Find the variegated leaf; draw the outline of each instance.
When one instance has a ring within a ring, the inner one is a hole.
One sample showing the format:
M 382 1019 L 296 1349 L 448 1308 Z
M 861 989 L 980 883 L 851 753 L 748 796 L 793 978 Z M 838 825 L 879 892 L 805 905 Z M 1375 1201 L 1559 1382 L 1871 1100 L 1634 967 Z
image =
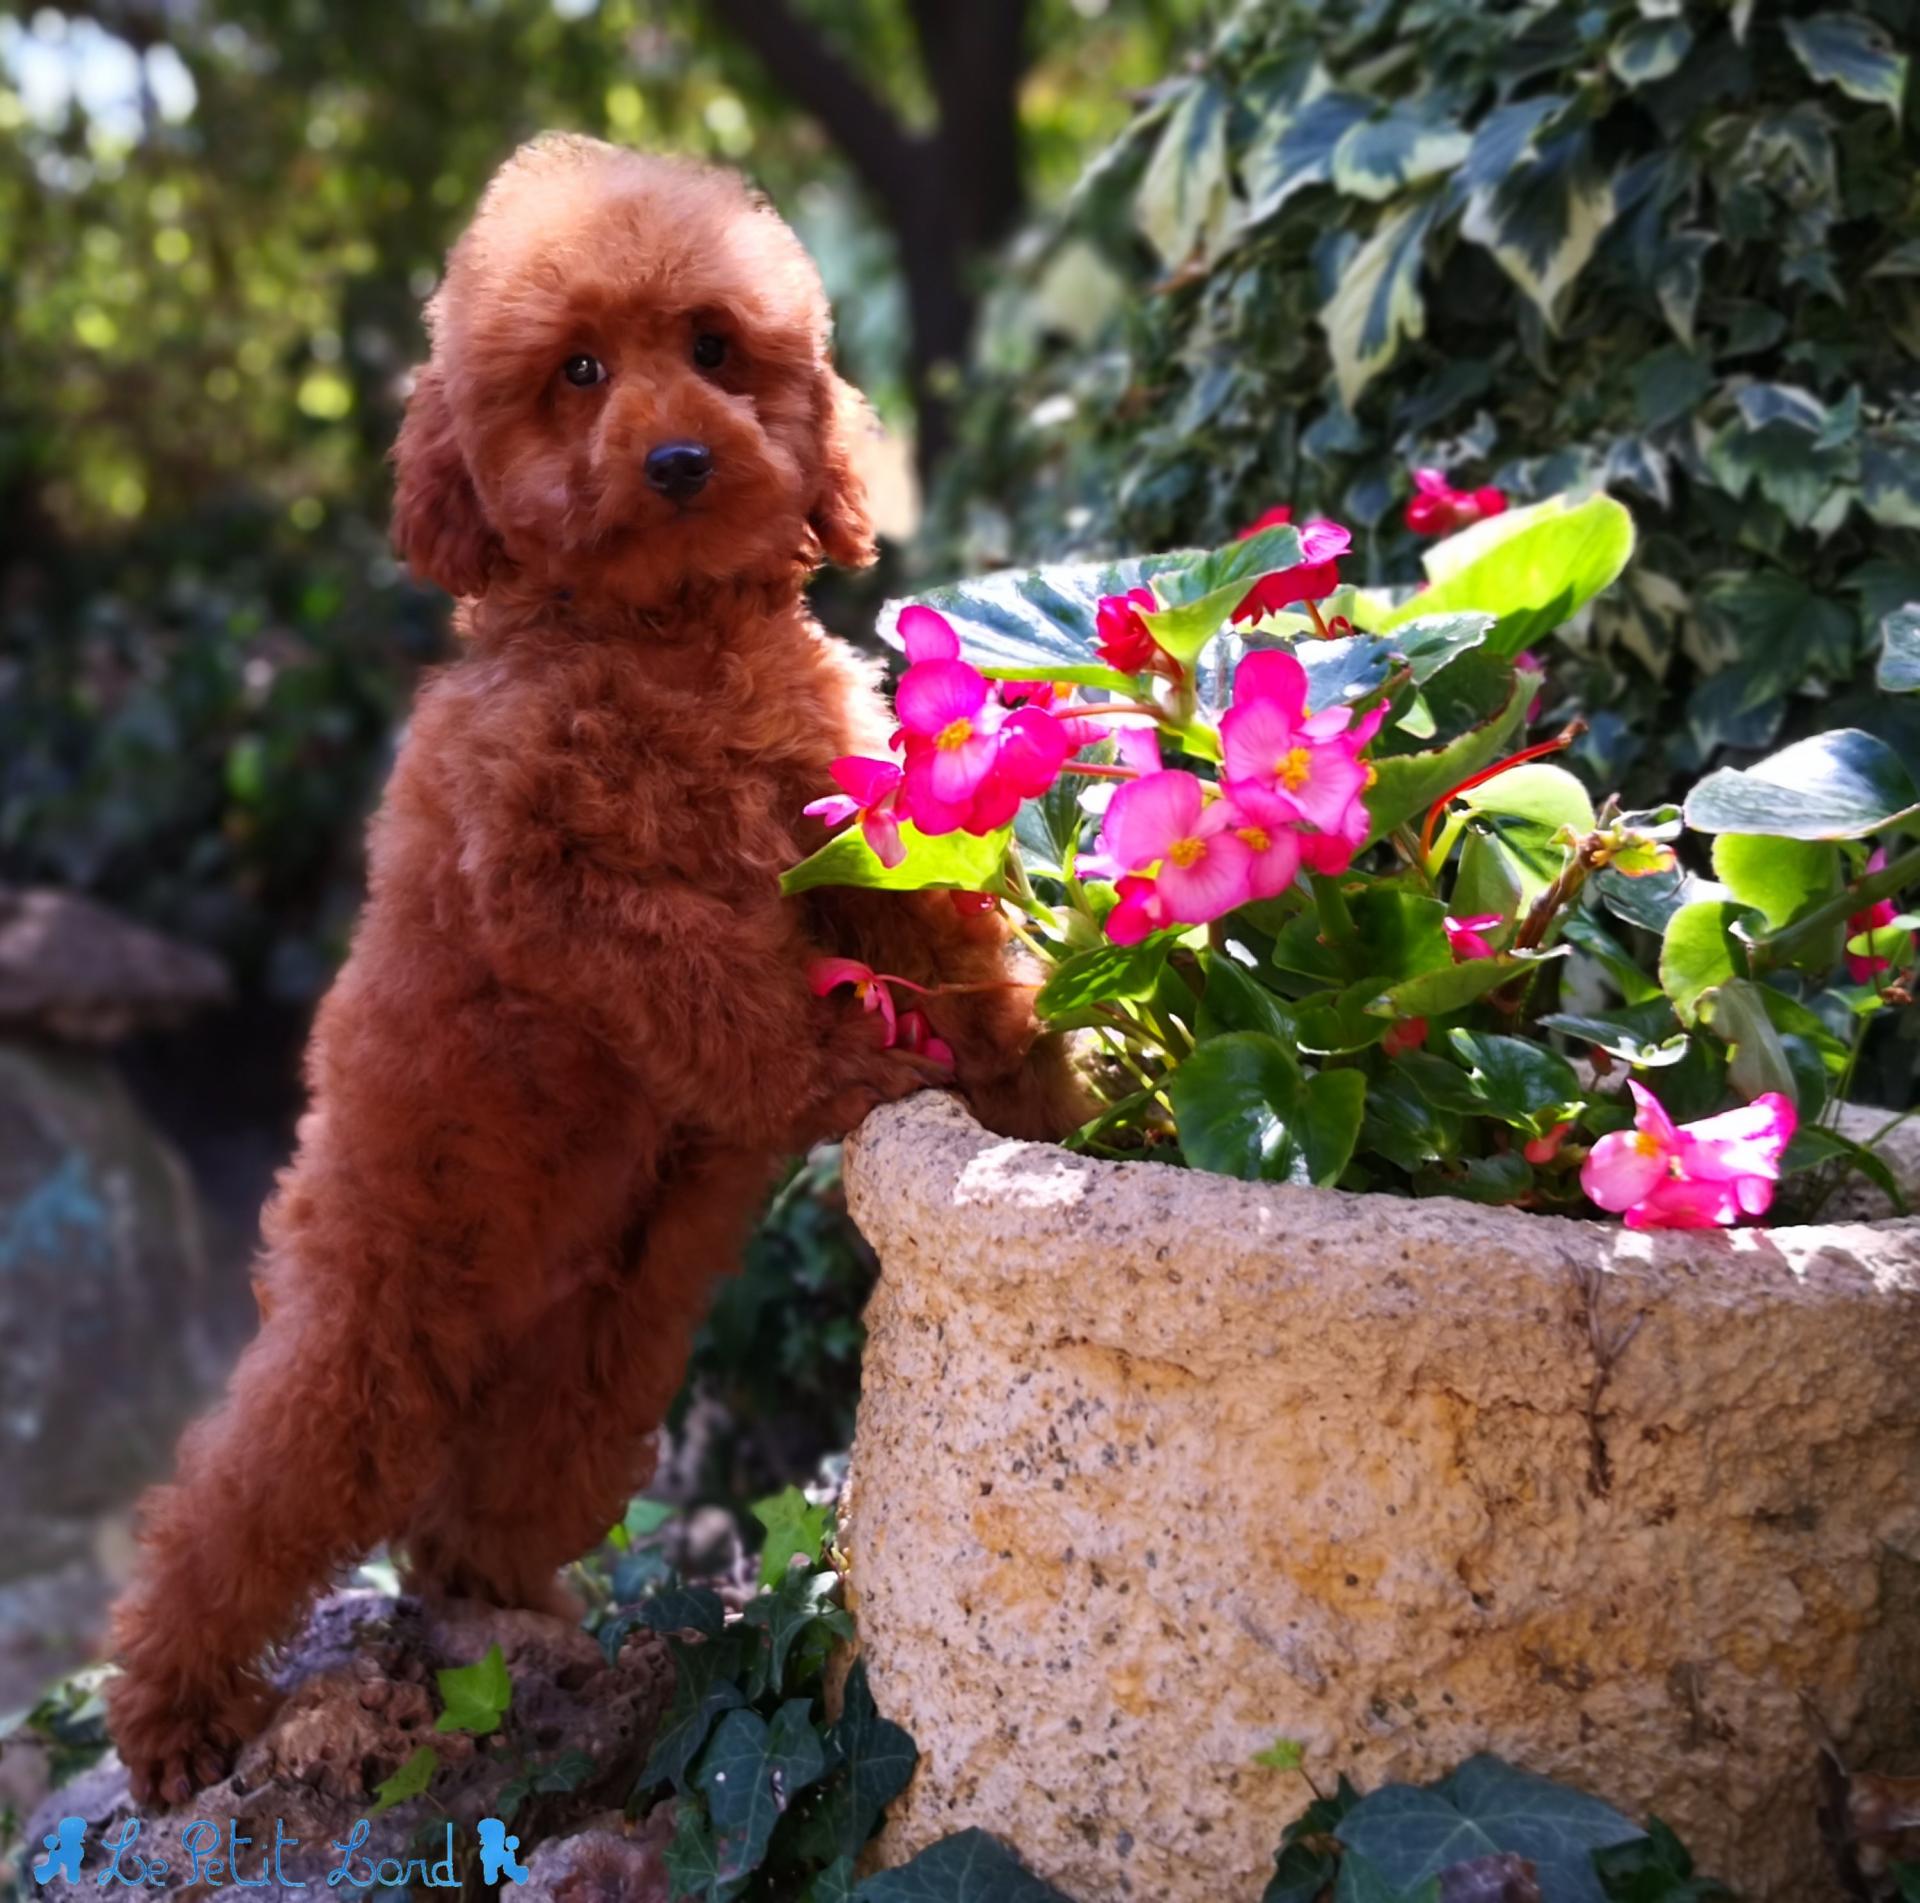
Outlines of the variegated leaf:
M 1432 200 L 1387 214 L 1349 262 L 1336 290 L 1319 314 L 1327 335 L 1342 401 L 1351 409 L 1366 385 L 1395 358 L 1403 339 L 1424 335 L 1425 309 L 1418 285 L 1425 241 L 1437 216 L 1437 201 Z
M 1184 93 L 1165 124 L 1135 202 L 1136 222 L 1169 270 L 1180 265 L 1224 223 L 1229 205 L 1227 126 L 1230 103 L 1223 89 L 1209 81 L 1198 81 Z
M 1827 407 L 1810 392 L 1796 386 L 1777 383 L 1752 383 L 1741 388 L 1736 395 L 1736 403 L 1742 418 L 1751 430 L 1778 423 L 1818 437 L 1825 429 L 1828 421 Z
M 1832 84 L 1851 97 L 1870 104 L 1884 105 L 1898 117 L 1902 109 L 1907 75 L 1907 55 L 1896 51 L 1885 30 L 1875 21 L 1858 14 L 1822 13 L 1803 20 L 1786 19 L 1781 24 L 1791 47 L 1808 74 L 1818 82 Z
M 1861 446 L 1861 499 L 1868 514 L 1880 525 L 1920 529 L 1920 444 L 1909 435 L 1892 429 L 1874 432 Z
M 1595 168 L 1588 133 L 1581 129 L 1556 138 L 1499 186 L 1473 192 L 1461 228 L 1466 237 L 1485 246 L 1536 306 L 1550 327 L 1555 327 L 1561 297 L 1587 263 L 1617 209 L 1612 185 Z
M 1385 200 L 1410 183 L 1456 168 L 1465 159 L 1472 143 L 1467 134 L 1398 105 L 1381 116 L 1353 125 L 1341 136 L 1331 159 L 1331 183 L 1343 193 L 1375 201 Z
M 1477 128 L 1461 174 L 1461 183 L 1470 190 L 1490 189 L 1502 183 L 1520 164 L 1533 158 L 1537 139 L 1550 122 L 1572 103 L 1568 98 L 1550 95 L 1502 105 L 1488 113 Z
M 1242 158 L 1250 224 L 1273 216 L 1298 191 L 1330 179 L 1335 150 L 1346 133 L 1372 115 L 1373 103 L 1354 93 L 1323 91 L 1306 98 L 1296 110 L 1267 121 Z
M 1714 234 L 1702 232 L 1677 232 L 1670 235 L 1661 247 L 1654 270 L 1654 290 L 1662 311 L 1677 338 L 1691 352 L 1695 339 L 1694 322 L 1702 287 L 1704 257 L 1720 241 Z
M 1676 19 L 1637 22 L 1616 39 L 1608 55 L 1609 65 L 1624 85 L 1637 88 L 1672 76 L 1693 46 L 1692 33 L 1682 20 Z

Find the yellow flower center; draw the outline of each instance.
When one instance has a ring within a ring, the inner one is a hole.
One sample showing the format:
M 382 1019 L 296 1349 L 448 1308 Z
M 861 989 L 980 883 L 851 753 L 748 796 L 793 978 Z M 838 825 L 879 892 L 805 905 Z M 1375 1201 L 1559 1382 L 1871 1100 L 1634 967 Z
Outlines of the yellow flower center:
M 1294 747 L 1276 763 L 1276 777 L 1289 792 L 1296 791 L 1307 782 L 1311 775 L 1312 763 L 1311 751 L 1304 747 Z
M 1370 791 L 1378 781 L 1378 775 L 1377 768 L 1369 762 L 1365 768 L 1365 776 L 1363 782 L 1363 791 Z
M 1247 844 L 1255 853 L 1263 853 L 1269 850 L 1272 842 L 1269 834 L 1264 828 L 1257 826 L 1248 826 L 1237 829 L 1237 836 Z
M 936 748 L 943 751 L 951 751 L 963 746 L 973 735 L 973 725 L 970 719 L 961 717 L 948 724 L 936 738 Z
M 1189 868 L 1206 856 L 1205 840 L 1197 837 L 1187 837 L 1175 841 L 1170 848 L 1168 855 L 1173 864 L 1183 869 Z
M 1650 1157 L 1660 1154 L 1661 1144 L 1655 1136 L 1646 1132 L 1635 1132 L 1630 1139 L 1630 1146 L 1639 1154 Z

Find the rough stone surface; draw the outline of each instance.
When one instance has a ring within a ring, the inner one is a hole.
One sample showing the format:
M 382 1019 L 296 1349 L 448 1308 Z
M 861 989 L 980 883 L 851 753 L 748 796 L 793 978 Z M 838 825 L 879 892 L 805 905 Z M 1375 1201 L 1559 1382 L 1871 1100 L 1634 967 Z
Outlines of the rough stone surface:
M 59 890 L 0 887 L 0 1026 L 89 1043 L 109 1042 L 138 1027 L 169 1023 L 226 997 L 229 987 L 224 966 L 212 955 L 136 924 L 92 900 Z
M 649 1633 L 631 1636 L 613 1665 L 582 1629 L 550 1616 L 454 1603 L 439 1607 L 368 1592 L 341 1592 L 322 1602 L 276 1675 L 285 1699 L 264 1732 L 244 1750 L 232 1776 L 177 1812 L 140 1812 L 127 1795 L 125 1773 L 114 1756 L 45 1798 L 23 1833 L 32 1853 L 68 1814 L 85 1819 L 86 1858 L 78 1885 L 55 1879 L 36 1893 L 60 1903 L 99 1894 L 99 1879 L 131 1818 L 141 1825 L 130 1851 L 168 1866 L 165 1880 L 139 1889 L 142 1896 L 187 1898 L 235 1892 L 231 1877 L 210 1891 L 208 1858 L 233 1824 L 253 1845 L 242 1853 L 242 1874 L 257 1878 L 279 1821 L 299 1846 L 283 1853 L 281 1882 L 248 1892 L 263 1897 L 362 1893 L 326 1886 L 357 1821 L 367 1815 L 375 1789 L 424 1743 L 441 1754 L 430 1791 L 375 1818 L 353 1863 L 445 1854 L 451 1822 L 455 1874 L 475 1895 L 475 1822 L 502 1814 L 503 1792 L 523 1772 L 578 1751 L 592 1760 L 593 1770 L 573 1792 L 527 1797 L 508 1821 L 526 1861 L 531 1847 L 626 1799 L 671 1693 L 672 1669 L 663 1643 Z M 501 1730 L 487 1738 L 435 1733 L 434 1671 L 476 1661 L 499 1642 L 514 1686 L 511 1710 Z M 554 1887 L 541 1894 L 586 1900 L 599 1891 Z M 214 1829 L 182 1841 L 202 1819 Z M 581 1868 L 611 1867 L 583 1853 Z
M 1482 1748 L 1669 1822 L 1750 1903 L 1811 1903 L 1836 1894 L 1816 1833 L 1816 1741 L 1824 1727 L 1855 1765 L 1905 1769 L 1920 1692 L 1920 1221 L 1665 1236 L 1467 1205 L 1250 1185 L 1148 1164 L 1116 1165 L 988 1136 L 950 1097 L 922 1096 L 872 1116 L 846 1152 L 850 1207 L 884 1264 L 872 1307 L 848 1530 L 861 1641 L 879 1708 L 916 1737 L 921 1769 L 881 1842 L 889 1861 L 968 1824 L 991 1829 L 1079 1902 L 1253 1903 L 1305 1786 L 1251 1762 L 1278 1735 L 1301 1740 L 1316 1775 L 1347 1771 L 1363 1786 L 1435 1776 Z
M 101 1516 L 165 1466 L 175 1436 L 216 1376 L 220 1365 L 211 1318 L 227 1304 L 209 1269 L 194 1192 L 179 1159 L 152 1131 L 103 1056 L 0 1038 L 0 1421 L 0 1584 L 67 1566 L 91 1548 Z
M 617 1812 L 591 1821 L 574 1835 L 544 1842 L 529 1860 L 529 1878 L 511 1892 L 515 1903 L 672 1903 L 672 1887 L 663 1857 L 673 1834 L 674 1806 L 670 1802 L 656 1807 L 642 1823 L 629 1823 Z

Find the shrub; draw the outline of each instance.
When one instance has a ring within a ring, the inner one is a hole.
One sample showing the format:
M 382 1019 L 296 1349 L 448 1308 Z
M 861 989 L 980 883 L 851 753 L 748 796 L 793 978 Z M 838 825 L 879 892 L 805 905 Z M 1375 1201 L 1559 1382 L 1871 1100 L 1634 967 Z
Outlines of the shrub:
M 1883 613 L 1920 592 L 1920 198 L 1905 54 L 1920 28 L 1913 0 L 1873 0 L 1865 11 L 1672 0 L 1486 7 L 1459 0 L 1344 5 L 1244 4 L 1190 66 L 1158 87 L 1056 221 L 1029 243 L 1019 289 L 1002 298 L 950 478 L 934 560 L 955 570 L 1061 555 L 1221 542 L 1275 501 L 1331 511 L 1356 527 L 1370 577 L 1399 572 L 1408 553 L 1398 508 L 1418 465 L 1498 482 L 1519 500 L 1603 485 L 1632 502 L 1642 554 L 1628 583 L 1567 630 L 1550 704 L 1587 709 L 1591 727 L 1573 756 L 1597 787 L 1623 785 L 1644 804 L 1669 796 L 1724 748 L 1760 749 L 1821 726 L 1860 725 L 1920 759 L 1916 713 L 1860 692 Z
M 1626 811 L 1546 760 L 1581 730 L 1522 745 L 1538 678 L 1524 654 L 1617 581 L 1633 546 L 1627 511 L 1599 496 L 1494 514 L 1429 549 L 1425 587 L 1359 591 L 1338 581 L 1348 531 L 1328 521 L 1263 527 L 1220 549 L 993 575 L 890 606 L 881 626 L 910 659 L 896 697 L 901 760 L 836 760 L 840 790 L 806 809 L 846 829 L 787 875 L 784 887 L 953 888 L 1001 905 L 1049 968 L 1035 1004 L 1043 1023 L 1094 1035 L 1107 1108 L 1072 1139 L 1089 1150 L 1156 1155 L 1250 1179 L 1445 1194 L 1534 1208 L 1623 1212 L 1630 1227 L 1706 1227 L 1763 1215 L 1781 1174 L 1815 1171 L 1797 1214 L 1817 1206 L 1840 1166 L 1861 1167 L 1899 1202 L 1884 1164 L 1820 1117 L 1847 1089 L 1872 1026 L 1909 1002 L 1915 924 L 1892 901 L 1920 877 L 1920 848 L 1867 850 L 1914 828 L 1920 789 L 1892 749 L 1857 728 L 1808 737 L 1753 769 L 1710 773 L 1679 808 Z M 944 1056 L 933 987 L 834 957 L 815 966 L 817 992 L 849 984 L 907 1046 Z M 1887 617 L 1880 677 L 1889 689 L 1920 687 L 1920 606 Z M 1436 509 L 1475 513 L 1496 501 L 1439 491 Z

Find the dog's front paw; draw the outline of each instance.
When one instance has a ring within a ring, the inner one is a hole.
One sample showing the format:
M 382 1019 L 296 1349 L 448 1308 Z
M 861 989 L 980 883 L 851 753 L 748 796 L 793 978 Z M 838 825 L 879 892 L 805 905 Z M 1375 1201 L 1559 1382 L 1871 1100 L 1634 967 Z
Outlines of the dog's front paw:
M 196 1791 L 219 1782 L 229 1774 L 240 1747 L 259 1730 L 271 1700 L 264 1686 L 252 1680 L 221 1691 L 186 1696 L 130 1672 L 113 1681 L 107 1689 L 108 1727 L 127 1772 L 130 1794 L 142 1805 L 176 1807 L 189 1801 Z

